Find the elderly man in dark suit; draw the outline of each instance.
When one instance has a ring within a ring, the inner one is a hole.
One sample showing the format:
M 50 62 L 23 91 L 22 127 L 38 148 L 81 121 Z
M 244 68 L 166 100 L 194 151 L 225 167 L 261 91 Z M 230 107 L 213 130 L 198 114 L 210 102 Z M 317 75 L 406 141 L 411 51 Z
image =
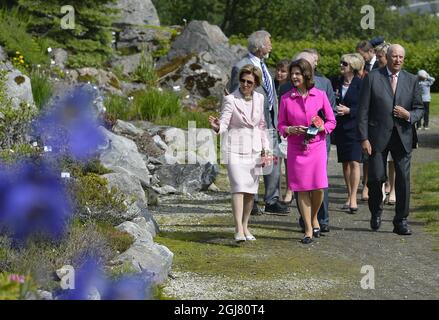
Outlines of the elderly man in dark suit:
M 261 68 L 263 78 L 260 86 L 255 91 L 264 95 L 264 113 L 266 125 L 269 132 L 269 137 L 271 141 L 274 155 L 278 156 L 278 150 L 279 136 L 277 130 L 278 104 L 274 81 L 269 72 L 263 60 L 268 58 L 272 49 L 271 40 L 271 36 L 267 31 L 261 30 L 251 34 L 248 39 L 248 49 L 249 53 L 244 57 L 233 67 L 230 80 L 229 91 L 232 92 L 238 88 L 239 84 L 238 74 L 240 69 L 245 65 L 251 64 Z M 284 214 L 288 213 L 288 207 L 279 200 L 280 172 L 279 163 L 274 162 L 271 173 L 264 175 L 265 197 L 264 195 L 265 207 L 265 212 Z M 258 199 L 256 194 L 252 214 L 261 214 L 257 205 Z
M 394 227 L 393 232 L 402 235 L 410 235 L 411 232 L 407 223 L 407 218 L 409 214 L 410 182 L 410 165 L 413 137 L 413 124 L 423 116 L 423 107 L 420 88 L 416 76 L 402 70 L 405 56 L 405 50 L 401 45 L 395 44 L 388 49 L 387 58 L 387 66 L 370 72 L 364 80 L 360 94 L 358 117 L 358 123 L 363 152 L 369 153 L 369 173 L 368 177 L 369 197 L 368 203 L 371 214 L 371 229 L 377 231 L 380 227 L 383 207 L 382 203 L 383 199 L 382 186 L 386 178 L 385 165 L 388 153 L 391 152 L 395 164 L 396 178 L 396 197 L 395 216 L 393 220 Z

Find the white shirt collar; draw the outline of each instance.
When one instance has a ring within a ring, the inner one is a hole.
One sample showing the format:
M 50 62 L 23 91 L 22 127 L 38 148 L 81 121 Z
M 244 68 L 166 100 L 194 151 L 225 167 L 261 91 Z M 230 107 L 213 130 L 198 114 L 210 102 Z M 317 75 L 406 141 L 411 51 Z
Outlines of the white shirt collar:
M 372 69 L 377 59 L 375 54 L 372 59 L 371 59 L 369 63 L 370 63 L 371 69 Z
M 389 77 L 392 76 L 393 73 L 391 72 L 387 66 L 386 65 L 386 69 Z M 396 77 L 398 78 L 399 76 L 400 71 L 396 73 Z

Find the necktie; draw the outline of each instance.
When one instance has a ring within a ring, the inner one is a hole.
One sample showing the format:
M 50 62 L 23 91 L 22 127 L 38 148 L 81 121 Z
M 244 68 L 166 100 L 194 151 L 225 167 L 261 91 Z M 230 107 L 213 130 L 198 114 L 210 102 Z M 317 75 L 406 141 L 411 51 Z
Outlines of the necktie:
M 268 100 L 270 105 L 269 108 L 271 111 L 273 104 L 274 106 L 274 93 L 271 81 L 270 80 L 268 73 L 268 70 L 264 62 L 262 60 L 261 63 L 264 81 L 264 88 L 266 89 L 268 96 Z
M 365 65 L 366 65 L 366 69 L 369 73 L 371 71 L 371 67 L 372 67 L 370 62 L 366 62 Z
M 395 95 L 397 84 L 397 76 L 396 74 L 392 74 L 391 76 L 391 80 L 390 81 L 393 92 Z

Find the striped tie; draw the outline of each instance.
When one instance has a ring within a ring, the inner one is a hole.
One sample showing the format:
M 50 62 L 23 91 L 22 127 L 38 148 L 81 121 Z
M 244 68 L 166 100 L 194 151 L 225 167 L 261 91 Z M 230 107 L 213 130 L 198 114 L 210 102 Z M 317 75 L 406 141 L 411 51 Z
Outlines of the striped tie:
M 267 68 L 264 62 L 262 60 L 261 63 L 264 81 L 264 87 L 268 94 L 268 100 L 270 105 L 269 109 L 271 110 L 271 109 L 274 104 L 274 91 L 269 77 Z

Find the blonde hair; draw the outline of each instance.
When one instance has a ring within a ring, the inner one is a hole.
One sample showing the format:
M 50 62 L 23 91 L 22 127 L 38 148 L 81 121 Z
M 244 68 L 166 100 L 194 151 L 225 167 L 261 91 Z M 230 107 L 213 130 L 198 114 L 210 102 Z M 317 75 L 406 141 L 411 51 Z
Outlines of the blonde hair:
M 254 76 L 256 87 L 260 86 L 262 78 L 262 73 L 259 67 L 255 66 L 251 64 L 247 64 L 242 67 L 239 72 L 239 77 L 238 79 L 240 80 L 243 74 L 251 74 Z
M 352 69 L 354 74 L 358 74 L 364 67 L 365 63 L 363 57 L 358 53 L 348 53 L 350 54 L 346 54 L 342 55 L 341 59 L 342 61 L 346 61 L 349 65 L 351 69 Z
M 379 45 L 375 48 L 376 53 L 381 52 L 382 52 L 385 54 L 383 55 L 387 55 L 388 49 L 390 48 L 391 44 L 387 43 L 383 43 Z

